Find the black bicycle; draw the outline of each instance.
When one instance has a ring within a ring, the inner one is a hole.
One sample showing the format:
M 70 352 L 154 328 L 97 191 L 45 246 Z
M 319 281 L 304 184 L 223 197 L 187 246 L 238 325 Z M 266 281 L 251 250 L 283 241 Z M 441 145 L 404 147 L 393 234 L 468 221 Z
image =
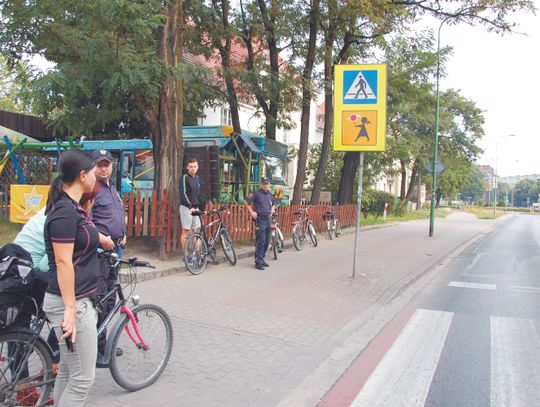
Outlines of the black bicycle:
M 111 267 L 118 267 L 121 263 L 129 268 L 130 281 L 124 286 L 117 282 L 114 288 L 99 302 L 104 302 L 113 295 L 118 296 L 118 302 L 98 330 L 98 335 L 117 317 L 107 338 L 104 358 L 114 380 L 126 390 L 135 391 L 149 386 L 159 378 L 167 365 L 172 351 L 173 341 L 173 330 L 169 315 L 160 307 L 153 304 L 139 304 L 139 297 L 133 293 L 137 283 L 136 267 L 152 267 L 148 262 L 138 261 L 136 257 L 124 260 L 114 253 L 100 254 L 107 258 Z M 33 313 L 29 326 L 10 326 L 0 330 L 0 406 L 40 406 L 52 403 L 51 394 L 55 379 L 52 359 L 53 353 L 50 347 L 40 334 L 45 325 L 51 328 L 42 308 L 31 297 L 24 297 L 19 305 L 3 311 L 20 312 L 32 305 Z M 131 285 L 131 291 L 127 297 L 122 290 Z M 128 306 L 128 298 L 131 298 L 131 306 Z M 116 352 L 119 347 L 123 352 Z M 0 293 L 3 297 L 7 293 Z
M 213 209 L 206 214 L 217 218 L 205 225 L 202 221 L 202 213 L 198 213 L 201 219 L 201 227 L 200 231 L 191 233 L 186 240 L 184 247 L 184 261 L 187 268 L 194 275 L 200 274 L 205 268 L 209 260 L 213 262 L 216 260 L 216 251 L 215 246 L 218 239 L 220 240 L 225 256 L 231 265 L 236 265 L 237 259 L 233 240 L 227 229 L 223 222 L 221 213 L 228 209 L 225 207 Z M 212 234 L 211 227 L 215 228 Z
M 299 251 L 303 249 L 303 242 L 307 241 L 308 235 L 310 240 L 314 247 L 317 247 L 318 243 L 317 235 L 313 223 L 309 214 L 309 209 L 311 209 L 313 205 L 309 205 L 309 206 L 305 208 L 301 208 L 293 213 L 297 216 L 297 221 L 293 222 L 292 235 L 293 243 L 296 249 Z

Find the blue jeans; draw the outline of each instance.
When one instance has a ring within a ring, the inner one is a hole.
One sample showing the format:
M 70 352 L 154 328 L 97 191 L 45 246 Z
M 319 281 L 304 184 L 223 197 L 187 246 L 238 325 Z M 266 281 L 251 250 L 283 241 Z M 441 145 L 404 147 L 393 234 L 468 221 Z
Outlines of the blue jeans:
M 261 215 L 257 217 L 255 224 L 256 224 L 256 242 L 255 265 L 262 265 L 264 262 L 264 258 L 270 242 L 271 236 L 271 221 L 269 215 Z

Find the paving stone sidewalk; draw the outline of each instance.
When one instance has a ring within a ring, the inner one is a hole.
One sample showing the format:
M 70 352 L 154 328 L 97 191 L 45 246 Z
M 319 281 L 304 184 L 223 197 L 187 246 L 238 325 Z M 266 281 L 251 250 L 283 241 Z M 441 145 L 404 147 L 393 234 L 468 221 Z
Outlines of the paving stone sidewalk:
M 370 318 L 400 295 L 404 288 L 437 265 L 448 254 L 480 235 L 489 233 L 498 221 L 478 220 L 471 216 L 458 214 L 437 220 L 435 237 L 427 238 L 428 221 L 415 221 L 372 230 L 360 234 L 359 273 L 355 279 L 351 279 L 354 233 L 346 233 L 338 239 L 330 241 L 323 238 L 317 248 L 308 245 L 301 253 L 289 248 L 263 272 L 254 269 L 251 252 L 248 248 L 234 268 L 225 263 L 209 267 L 197 277 L 179 268 L 165 277 L 150 279 L 139 284 L 137 290 L 142 302 L 156 303 L 166 309 L 172 319 L 175 334 L 173 354 L 168 367 L 160 380 L 150 387 L 135 393 L 127 393 L 115 384 L 108 370 L 100 369 L 87 405 L 129 406 L 274 406 L 285 400 L 299 400 L 290 397 L 313 372 L 354 333 L 360 330 Z M 314 405 L 313 400 L 305 399 L 287 405 Z M 321 385 L 314 394 L 323 394 L 328 389 Z M 167 274 L 169 264 L 164 263 L 158 268 Z

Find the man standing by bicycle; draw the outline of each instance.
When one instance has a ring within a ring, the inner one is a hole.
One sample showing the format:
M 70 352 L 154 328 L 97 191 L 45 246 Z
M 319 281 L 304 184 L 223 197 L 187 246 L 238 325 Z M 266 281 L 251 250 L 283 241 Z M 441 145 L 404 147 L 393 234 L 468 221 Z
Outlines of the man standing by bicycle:
M 271 217 L 275 210 L 275 202 L 274 197 L 270 191 L 270 180 L 266 178 L 262 178 L 261 182 L 260 189 L 248 195 L 244 202 L 245 205 L 248 210 L 251 217 L 255 222 L 256 236 L 255 268 L 262 271 L 266 267 L 270 266 L 265 260 L 265 254 L 268 249 L 271 237 Z
M 189 233 L 201 227 L 199 216 L 193 214 L 198 212 L 202 200 L 200 196 L 201 184 L 198 176 L 196 175 L 198 170 L 198 160 L 195 158 L 189 158 L 186 165 L 187 173 L 182 175 L 180 183 L 180 218 L 182 227 L 181 242 L 182 249 L 184 247 L 186 239 Z
M 92 219 L 99 232 L 104 236 L 109 238 L 106 244 L 100 238 L 100 245 L 105 250 L 114 250 L 121 253 L 121 248 L 125 247 L 126 241 L 125 212 L 120 196 L 111 180 L 113 158 L 108 150 L 95 150 L 93 155 L 96 165 L 96 183 L 99 185 L 91 212 Z M 113 288 L 117 280 L 117 270 L 111 268 L 105 259 L 99 259 L 100 271 L 98 285 L 98 295 L 103 296 Z M 116 299 L 113 295 L 103 304 L 101 311 L 98 315 L 98 328 L 114 307 Z M 98 364 L 104 353 L 106 342 L 106 332 L 103 332 L 98 339 Z

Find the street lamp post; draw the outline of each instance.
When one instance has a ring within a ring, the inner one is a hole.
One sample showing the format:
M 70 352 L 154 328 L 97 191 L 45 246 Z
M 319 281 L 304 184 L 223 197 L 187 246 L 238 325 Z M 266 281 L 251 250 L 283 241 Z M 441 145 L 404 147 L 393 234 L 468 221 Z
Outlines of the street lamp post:
M 481 11 L 486 7 L 482 6 L 470 6 L 462 9 L 453 14 L 448 15 L 439 25 L 437 37 L 437 58 L 436 81 L 436 106 L 435 119 L 434 142 L 434 147 L 432 167 L 432 188 L 430 212 L 429 231 L 429 236 L 433 237 L 434 227 L 435 210 L 436 200 L 436 186 L 437 176 L 436 172 L 438 157 L 438 139 L 439 117 L 439 93 L 440 71 L 440 37 L 442 26 L 451 19 L 460 17 L 472 11 L 477 12 Z

